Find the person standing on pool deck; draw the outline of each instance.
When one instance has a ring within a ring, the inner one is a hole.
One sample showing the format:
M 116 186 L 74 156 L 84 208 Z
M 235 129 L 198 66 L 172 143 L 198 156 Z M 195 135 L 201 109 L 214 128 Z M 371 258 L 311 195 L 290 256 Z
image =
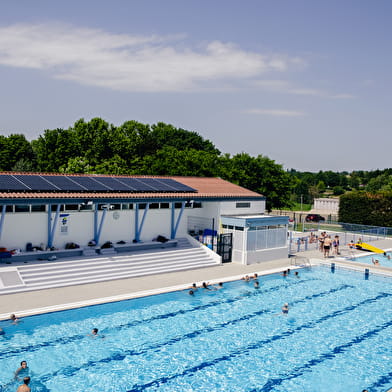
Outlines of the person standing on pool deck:
M 325 237 L 323 245 L 324 249 L 324 257 L 329 257 L 330 248 L 331 248 L 332 241 L 329 235 Z
M 23 382 L 23 384 L 19 386 L 16 392 L 30 392 L 31 390 L 29 386 L 28 385 L 30 382 L 30 377 L 26 376 L 28 377 L 24 377 Z
M 333 241 L 334 253 L 336 255 L 340 255 L 339 246 L 339 236 L 337 235 L 336 234 Z

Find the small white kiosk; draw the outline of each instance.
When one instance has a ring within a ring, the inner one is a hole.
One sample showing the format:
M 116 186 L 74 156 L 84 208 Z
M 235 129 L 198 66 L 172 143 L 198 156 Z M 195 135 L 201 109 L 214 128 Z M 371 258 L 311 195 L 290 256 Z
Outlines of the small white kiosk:
M 288 221 L 289 217 L 285 216 L 251 215 L 226 215 L 221 217 L 222 231 L 225 233 L 232 233 L 233 238 L 232 243 L 232 261 L 246 265 L 288 257 Z

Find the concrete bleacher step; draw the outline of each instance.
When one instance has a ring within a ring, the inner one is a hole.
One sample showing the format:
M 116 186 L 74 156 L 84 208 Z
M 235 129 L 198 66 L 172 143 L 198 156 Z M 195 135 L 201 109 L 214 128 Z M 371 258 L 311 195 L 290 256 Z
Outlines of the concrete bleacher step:
M 216 262 L 205 250 L 203 246 L 197 247 L 185 238 L 178 240 L 178 245 L 174 248 L 146 250 L 129 254 L 100 255 L 94 254 L 95 257 L 81 258 L 63 261 L 22 264 L 17 267 L 24 284 L 20 286 L 0 288 L 0 294 L 74 285 L 90 283 L 164 273 L 216 266 Z
M 69 261 L 60 261 L 48 263 L 21 265 L 18 269 L 21 274 L 26 275 L 34 272 L 38 274 L 55 273 L 75 269 L 80 271 L 86 269 L 91 270 L 100 266 L 105 267 L 110 264 L 120 267 L 123 265 L 133 265 L 137 263 L 145 263 L 149 262 L 154 263 L 161 262 L 167 259 L 174 260 L 186 260 L 189 258 L 202 257 L 206 258 L 204 252 L 200 249 L 195 249 L 194 251 L 186 250 L 179 251 L 177 252 L 169 251 L 162 253 L 144 253 L 138 257 L 134 255 L 126 255 L 107 258 L 108 257 L 97 257 L 86 259 L 81 259 Z
M 129 268 L 136 268 L 140 266 L 145 267 L 157 265 L 165 265 L 168 261 L 171 263 L 179 263 L 183 264 L 189 262 L 195 262 L 198 260 L 205 260 L 205 258 L 198 254 L 190 255 L 178 257 L 172 257 L 166 260 L 160 260 L 158 264 L 156 260 L 138 260 L 130 262 L 127 260 L 122 261 L 106 260 L 103 262 L 87 265 L 71 266 L 62 266 L 60 265 L 55 268 L 48 268 L 20 269 L 19 271 L 25 282 L 30 278 L 61 275 L 75 273 L 82 273 L 86 271 L 88 274 L 92 275 L 96 272 L 100 273 L 106 270 L 114 269 L 118 271 Z
M 78 280 L 87 278 L 91 279 L 98 278 L 104 275 L 106 277 L 123 276 L 129 273 L 134 274 L 145 272 L 151 272 L 163 269 L 167 271 L 185 267 L 187 266 L 204 265 L 212 266 L 211 264 L 201 259 L 197 260 L 194 260 L 190 263 L 185 263 L 181 264 L 177 262 L 169 262 L 159 265 L 155 264 L 147 266 L 140 265 L 139 267 L 135 266 L 125 267 L 121 270 L 113 268 L 109 268 L 91 273 L 87 271 L 83 273 L 77 271 L 64 275 L 49 276 L 41 277 L 22 277 L 27 285 L 51 282 L 78 281 Z

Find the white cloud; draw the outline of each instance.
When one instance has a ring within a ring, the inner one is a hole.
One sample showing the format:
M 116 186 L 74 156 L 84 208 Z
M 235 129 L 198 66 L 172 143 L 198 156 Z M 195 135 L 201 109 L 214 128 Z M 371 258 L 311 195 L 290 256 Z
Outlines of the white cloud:
M 293 85 L 292 83 L 285 80 L 257 80 L 256 85 L 266 90 L 279 93 L 298 95 L 310 96 L 323 97 L 333 99 L 351 99 L 356 97 L 351 94 L 343 93 L 337 94 L 333 94 L 321 89 L 310 88 L 298 87 Z
M 180 44 L 178 36 L 174 37 L 146 36 L 111 33 L 96 29 L 80 28 L 67 25 L 39 24 L 35 25 L 18 24 L 0 28 L 0 65 L 13 67 L 30 68 L 48 71 L 53 78 L 71 80 L 81 84 L 104 87 L 116 90 L 133 91 L 185 91 L 205 88 L 210 82 L 231 82 L 258 77 L 262 74 L 273 71 L 283 72 L 302 63 L 300 58 L 293 58 L 283 55 L 264 55 L 244 50 L 233 44 L 216 41 L 210 42 L 201 48 L 184 48 L 184 43 Z
M 254 108 L 256 109 L 248 109 L 243 111 L 243 112 L 248 114 L 265 115 L 279 117 L 302 117 L 307 115 L 305 112 L 292 110 L 270 109 L 258 109 Z

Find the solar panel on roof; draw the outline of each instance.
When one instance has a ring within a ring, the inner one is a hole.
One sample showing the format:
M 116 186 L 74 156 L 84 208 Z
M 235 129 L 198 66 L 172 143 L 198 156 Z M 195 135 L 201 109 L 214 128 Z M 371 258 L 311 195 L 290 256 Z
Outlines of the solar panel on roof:
M 139 179 L 142 183 L 150 187 L 153 192 L 163 192 L 165 191 L 155 179 L 156 178 L 144 178 L 144 177 Z
M 68 176 L 71 180 L 75 182 L 85 188 L 89 191 L 102 192 L 106 192 L 111 190 L 111 189 L 98 181 L 94 180 L 96 179 L 91 177 L 85 176 Z
M 152 186 L 157 190 L 163 192 L 174 192 L 176 191 L 175 188 L 169 185 L 165 182 L 165 179 L 151 178 L 147 179 L 143 179 L 146 183 Z
M 14 175 L 15 178 L 19 180 L 24 184 L 28 186 L 31 190 L 36 191 L 55 191 L 60 189 L 55 186 L 55 185 L 50 183 L 39 175 L 21 175 L 17 174 L 19 175 Z
M 156 189 L 152 187 L 144 182 L 144 178 L 129 178 L 123 177 L 125 178 L 121 178 L 121 182 L 122 182 L 131 187 L 137 192 L 152 192 Z
M 3 191 L 22 191 L 31 190 L 30 188 L 19 181 L 13 176 L 11 175 L 0 175 L 0 190 Z
M 53 184 L 63 191 L 86 191 L 87 189 L 81 185 L 76 183 L 66 176 L 50 176 L 42 175 L 41 177 L 45 179 Z
M 127 184 L 120 181 L 116 178 L 110 177 L 98 177 L 96 180 L 108 187 L 112 190 L 115 191 L 132 191 L 133 189 L 127 185 Z
M 196 190 L 179 182 L 172 179 L 164 178 L 149 178 L 143 177 L 137 178 L 133 177 L 91 176 L 31 175 L 24 174 L 6 175 L 0 175 L 0 191 L 46 191 L 101 192 L 106 192 L 110 191 L 115 192 L 195 192 Z
M 196 192 L 196 189 L 190 187 L 175 180 L 167 178 L 163 179 L 159 179 L 159 181 L 164 181 L 166 185 L 172 187 L 175 191 L 190 192 Z

